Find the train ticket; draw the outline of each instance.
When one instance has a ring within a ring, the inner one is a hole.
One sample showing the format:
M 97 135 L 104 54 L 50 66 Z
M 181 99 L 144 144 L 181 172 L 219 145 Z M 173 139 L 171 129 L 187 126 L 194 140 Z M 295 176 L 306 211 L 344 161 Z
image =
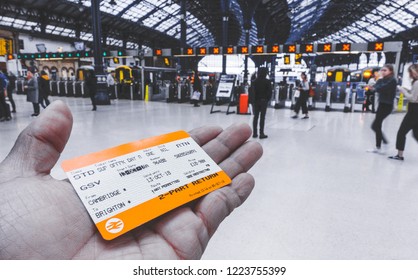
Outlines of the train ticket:
M 231 180 L 228 176 L 184 130 L 132 142 L 91 154 L 64 161 L 62 166 L 73 186 L 103 238 L 107 240 L 111 240 L 167 212 L 217 189 L 230 184 Z

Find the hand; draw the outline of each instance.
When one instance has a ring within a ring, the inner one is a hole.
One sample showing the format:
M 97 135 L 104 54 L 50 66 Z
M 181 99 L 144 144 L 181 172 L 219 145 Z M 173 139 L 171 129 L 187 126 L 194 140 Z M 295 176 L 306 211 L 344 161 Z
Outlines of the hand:
M 245 124 L 234 125 L 224 130 L 218 127 L 206 127 L 193 130 L 189 133 L 232 179 L 231 185 L 217 190 L 193 202 L 176 209 L 111 241 L 103 240 L 68 180 L 61 181 L 54 179 L 48 174 L 56 163 L 70 135 L 72 124 L 72 116 L 67 106 L 62 101 L 57 101 L 52 104 L 20 134 L 11 152 L 0 165 L 0 259 L 197 259 L 201 257 L 209 240 L 225 217 L 244 202 L 254 188 L 254 178 L 246 172 L 262 156 L 262 148 L 257 142 L 245 142 L 251 135 L 251 129 Z

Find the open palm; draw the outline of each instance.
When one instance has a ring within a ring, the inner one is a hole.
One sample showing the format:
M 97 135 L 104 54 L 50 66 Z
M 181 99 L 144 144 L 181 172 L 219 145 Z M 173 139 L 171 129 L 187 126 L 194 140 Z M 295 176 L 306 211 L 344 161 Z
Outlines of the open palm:
M 111 241 L 103 240 L 71 185 L 67 180 L 62 181 L 52 178 L 49 174 L 56 163 L 70 135 L 72 126 L 72 116 L 67 106 L 62 101 L 55 101 L 45 111 L 20 134 L 11 152 L 0 165 L 0 259 L 196 259 L 201 257 L 210 239 L 223 219 L 244 202 L 254 188 L 254 178 L 245 172 L 262 156 L 262 148 L 257 142 L 246 142 L 252 131 L 246 124 L 235 125 L 223 130 L 218 127 L 203 127 L 190 131 L 192 136 L 232 179 L 231 185 L 217 190 L 204 197 L 170 212 Z

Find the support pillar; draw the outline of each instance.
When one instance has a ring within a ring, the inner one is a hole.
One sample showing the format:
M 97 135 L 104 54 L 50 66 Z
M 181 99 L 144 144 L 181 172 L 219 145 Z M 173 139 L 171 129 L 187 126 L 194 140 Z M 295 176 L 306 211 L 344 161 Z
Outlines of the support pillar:
M 99 105 L 110 105 L 110 100 L 107 89 L 106 76 L 104 72 L 103 59 L 102 55 L 101 40 L 101 19 L 100 4 L 100 0 L 91 0 L 92 27 L 93 27 L 92 33 L 93 35 L 94 65 L 97 82 L 96 103 Z

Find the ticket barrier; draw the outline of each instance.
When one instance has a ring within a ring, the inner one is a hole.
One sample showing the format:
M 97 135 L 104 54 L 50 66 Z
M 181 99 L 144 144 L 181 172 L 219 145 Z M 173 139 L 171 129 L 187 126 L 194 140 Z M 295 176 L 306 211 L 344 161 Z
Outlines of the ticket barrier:
M 25 82 L 25 80 L 23 79 L 17 79 L 15 83 L 16 83 L 16 93 L 19 94 L 25 94 L 24 88 Z
M 56 96 L 59 95 L 58 81 L 53 81 L 55 80 L 51 81 L 50 82 L 51 94 L 52 96 Z
M 167 99 L 166 99 L 168 103 L 170 103 L 176 101 L 177 97 L 177 92 L 178 88 L 176 84 L 172 83 L 172 85 L 171 83 L 168 89 L 168 95 Z
M 58 90 L 59 88 L 58 95 L 61 96 L 66 96 L 67 94 L 66 81 L 59 81 L 58 84 Z
M 117 88 L 118 90 L 118 99 L 132 99 L 133 91 L 131 84 L 125 83 L 121 84 L 118 84 Z
M 77 97 L 82 97 L 83 95 L 83 86 L 84 82 L 82 81 L 75 81 L 74 83 L 73 81 L 74 87 L 74 96 Z
M 65 81 L 64 84 L 65 82 L 66 92 L 66 96 L 69 97 L 74 97 L 75 95 L 75 91 L 74 87 L 75 85 L 73 81 Z
M 170 82 L 168 81 L 163 81 L 163 82 L 158 84 L 158 94 L 154 94 L 151 99 L 156 101 L 159 100 L 166 100 L 169 96 Z
M 276 109 L 284 108 L 285 106 L 285 102 L 288 98 L 288 94 L 289 86 L 287 85 L 280 85 L 275 88 L 274 95 L 275 104 L 274 107 Z
M 213 102 L 215 97 L 214 94 L 213 86 L 211 85 L 208 85 L 204 86 L 205 95 L 203 100 L 203 104 L 205 105 L 214 103 Z
M 133 99 L 136 100 L 140 100 L 142 99 L 141 90 L 142 86 L 141 82 L 139 82 L 135 81 L 133 85 Z
M 295 87 L 292 83 L 289 87 L 289 93 L 291 102 L 291 106 L 290 109 L 293 110 L 297 100 L 297 97 L 295 96 L 296 92 L 296 88 Z
M 190 86 L 189 88 L 188 84 L 182 84 L 181 83 L 180 90 L 178 98 L 178 103 L 182 103 L 186 102 L 190 100 Z

